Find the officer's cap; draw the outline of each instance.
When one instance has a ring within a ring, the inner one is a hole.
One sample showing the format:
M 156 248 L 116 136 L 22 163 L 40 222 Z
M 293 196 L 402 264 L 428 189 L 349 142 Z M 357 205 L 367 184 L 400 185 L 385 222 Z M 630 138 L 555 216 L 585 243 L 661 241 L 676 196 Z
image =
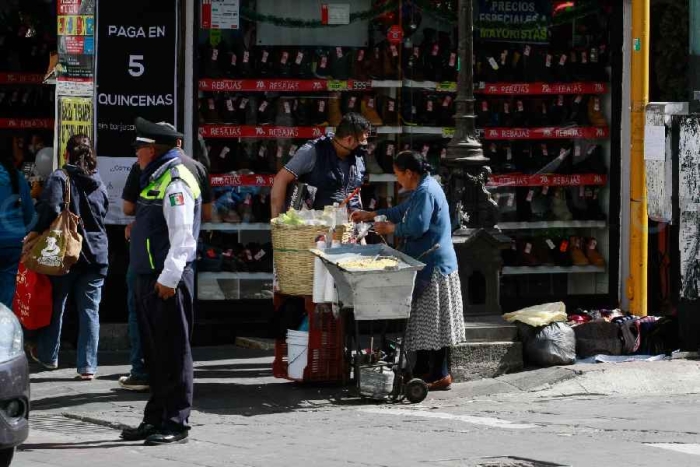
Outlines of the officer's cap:
M 136 134 L 137 134 L 134 146 L 150 144 L 170 145 L 175 146 L 178 139 L 183 139 L 184 135 L 176 130 L 172 125 L 162 123 L 154 123 L 138 116 L 135 121 Z

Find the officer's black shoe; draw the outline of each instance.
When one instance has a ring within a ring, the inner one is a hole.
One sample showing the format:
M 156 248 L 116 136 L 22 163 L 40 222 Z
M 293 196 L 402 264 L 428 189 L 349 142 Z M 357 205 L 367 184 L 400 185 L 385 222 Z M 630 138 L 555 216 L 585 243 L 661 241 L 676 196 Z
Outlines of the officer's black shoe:
M 153 435 L 158 433 L 158 427 L 153 425 L 142 422 L 138 427 L 134 428 L 125 428 L 121 433 L 120 438 L 125 441 L 137 441 L 144 440 Z
M 165 429 L 157 433 L 152 434 L 145 439 L 144 445 L 149 446 L 154 446 L 170 444 L 183 444 L 188 442 L 188 430 L 174 431 L 167 429 Z

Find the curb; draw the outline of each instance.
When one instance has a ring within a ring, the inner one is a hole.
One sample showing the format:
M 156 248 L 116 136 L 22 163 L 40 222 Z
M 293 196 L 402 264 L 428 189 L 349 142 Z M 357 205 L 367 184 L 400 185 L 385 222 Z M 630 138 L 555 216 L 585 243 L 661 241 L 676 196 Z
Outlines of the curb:
M 236 337 L 235 341 L 235 345 L 238 347 L 256 350 L 274 351 L 275 347 L 275 339 L 256 338 L 240 337 Z

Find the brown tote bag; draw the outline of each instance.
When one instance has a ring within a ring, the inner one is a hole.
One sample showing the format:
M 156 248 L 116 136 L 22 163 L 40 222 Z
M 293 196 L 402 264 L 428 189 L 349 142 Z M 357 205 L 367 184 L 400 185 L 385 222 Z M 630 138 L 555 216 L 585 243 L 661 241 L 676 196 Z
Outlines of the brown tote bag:
M 80 221 L 80 217 L 70 211 L 71 184 L 69 174 L 64 170 L 66 176 L 63 209 L 48 229 L 26 246 L 25 253 L 22 261 L 27 269 L 50 276 L 61 276 L 67 274 L 72 266 L 78 261 L 82 248 L 82 237 L 78 232 L 78 225 Z

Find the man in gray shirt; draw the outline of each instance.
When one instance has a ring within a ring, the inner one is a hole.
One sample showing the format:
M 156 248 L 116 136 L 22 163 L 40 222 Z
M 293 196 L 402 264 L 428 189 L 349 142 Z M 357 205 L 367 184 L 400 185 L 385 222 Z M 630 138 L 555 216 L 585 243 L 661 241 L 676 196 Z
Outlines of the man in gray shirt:
M 273 219 L 286 210 L 288 187 L 295 182 L 305 183 L 317 189 L 313 205 L 313 209 L 321 209 L 325 206 L 340 203 L 356 189 L 362 185 L 365 174 L 365 166 L 362 154 L 371 130 L 370 122 L 359 114 L 348 113 L 342 119 L 335 132 L 309 142 L 303 146 L 276 176 L 271 194 L 271 212 Z M 357 193 L 348 203 L 351 210 L 361 208 L 360 197 Z

